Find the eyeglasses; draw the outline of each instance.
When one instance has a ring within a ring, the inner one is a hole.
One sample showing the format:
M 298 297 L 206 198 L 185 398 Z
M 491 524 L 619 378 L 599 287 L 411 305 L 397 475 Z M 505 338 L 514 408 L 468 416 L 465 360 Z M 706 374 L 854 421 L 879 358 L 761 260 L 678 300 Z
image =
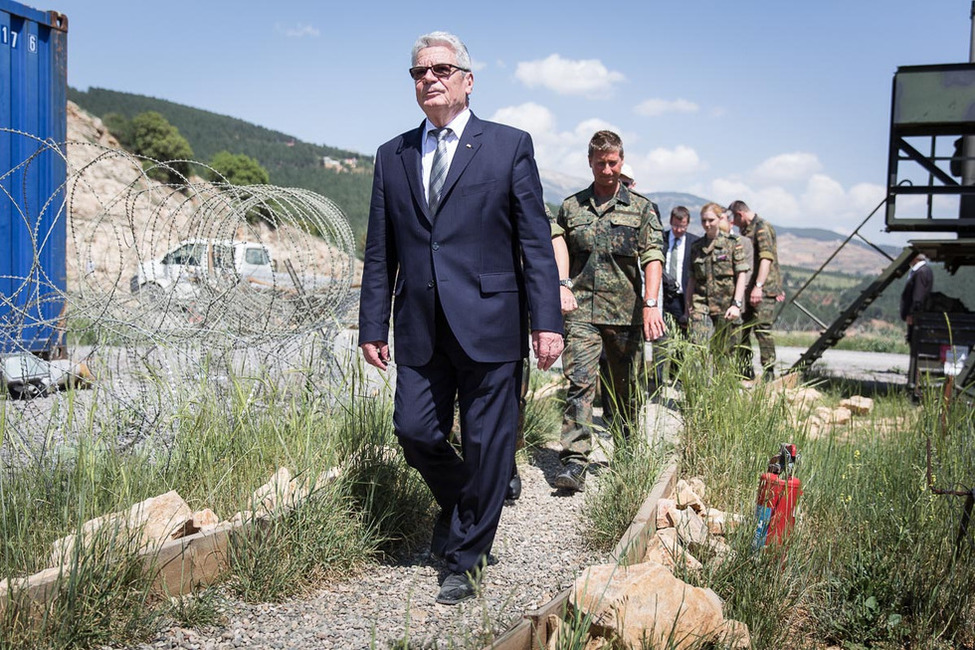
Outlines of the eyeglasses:
M 470 72 L 470 70 L 453 64 L 442 63 L 429 66 L 416 66 L 409 69 L 409 73 L 414 81 L 419 81 L 425 77 L 428 71 L 432 71 L 434 76 L 439 79 L 449 78 L 454 72 L 458 70 L 466 72 Z

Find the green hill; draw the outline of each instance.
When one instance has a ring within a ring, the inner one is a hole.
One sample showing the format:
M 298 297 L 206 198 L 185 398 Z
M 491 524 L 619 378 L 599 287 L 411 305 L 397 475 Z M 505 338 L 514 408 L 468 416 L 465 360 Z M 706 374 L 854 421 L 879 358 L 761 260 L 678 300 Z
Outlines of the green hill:
M 342 209 L 349 221 L 361 250 L 367 223 L 373 168 L 372 157 L 323 145 L 316 145 L 300 141 L 294 137 L 237 119 L 155 98 L 97 88 L 81 91 L 69 87 L 68 98 L 88 112 L 101 118 L 114 113 L 129 119 L 142 112 L 155 111 L 163 115 L 190 142 L 195 160 L 206 163 L 218 152 L 225 151 L 235 154 L 245 154 L 255 159 L 268 170 L 271 184 L 287 187 L 299 187 L 314 191 L 331 199 Z M 327 157 L 338 162 L 338 168 L 326 168 L 323 161 Z

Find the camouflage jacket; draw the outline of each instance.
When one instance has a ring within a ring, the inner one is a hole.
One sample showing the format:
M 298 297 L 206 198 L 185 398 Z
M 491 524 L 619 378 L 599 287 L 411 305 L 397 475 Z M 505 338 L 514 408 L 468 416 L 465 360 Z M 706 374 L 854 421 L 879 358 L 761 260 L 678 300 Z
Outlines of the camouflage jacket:
M 778 295 L 782 290 L 781 276 L 777 252 L 776 234 L 773 226 L 756 214 L 751 223 L 741 229 L 742 236 L 748 237 L 752 240 L 754 250 L 752 263 L 753 273 L 747 288 L 749 292 L 753 288 L 759 264 L 762 259 L 771 259 L 771 266 L 763 288 L 764 295 L 770 297 Z
M 750 269 L 750 262 L 747 258 L 741 240 L 738 236 L 719 233 L 712 241 L 703 236 L 692 244 L 689 253 L 691 257 L 691 272 L 694 282 L 694 289 L 691 299 L 692 311 L 714 315 L 723 315 L 731 305 L 734 298 L 736 273 L 747 273 Z
M 592 185 L 568 198 L 562 204 L 552 229 L 553 236 L 564 235 L 569 253 L 572 290 L 578 304 L 578 309 L 565 315 L 565 319 L 601 325 L 640 325 L 642 321 L 643 295 L 643 268 L 653 260 L 663 263 L 662 228 L 655 206 L 644 196 L 620 185 L 616 197 L 599 208 L 596 204 Z

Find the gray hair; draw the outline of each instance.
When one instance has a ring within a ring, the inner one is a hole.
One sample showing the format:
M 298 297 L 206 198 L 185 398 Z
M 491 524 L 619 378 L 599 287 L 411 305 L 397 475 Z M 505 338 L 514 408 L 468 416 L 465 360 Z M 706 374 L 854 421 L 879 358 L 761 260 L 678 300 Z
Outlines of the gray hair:
M 420 36 L 413 45 L 411 56 L 411 65 L 416 65 L 418 55 L 419 51 L 425 48 L 435 46 L 444 46 L 452 50 L 455 56 L 456 64 L 460 67 L 468 70 L 472 69 L 470 56 L 466 46 L 456 35 L 443 31 L 436 31 Z

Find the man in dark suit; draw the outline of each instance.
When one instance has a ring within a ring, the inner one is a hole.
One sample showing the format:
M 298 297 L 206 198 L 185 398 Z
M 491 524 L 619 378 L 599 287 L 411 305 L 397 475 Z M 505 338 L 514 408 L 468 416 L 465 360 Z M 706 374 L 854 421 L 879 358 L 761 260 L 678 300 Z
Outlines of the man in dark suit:
M 690 247 L 699 237 L 686 231 L 690 222 L 690 211 L 684 206 L 676 206 L 671 210 L 670 219 L 671 230 L 663 232 L 663 250 L 665 257 L 661 284 L 662 288 L 662 303 L 664 312 L 672 316 L 679 329 L 670 330 L 674 333 L 653 343 L 654 366 L 653 370 L 654 388 L 660 388 L 664 382 L 665 362 L 669 360 L 671 379 L 676 374 L 677 366 L 681 360 L 680 352 L 673 339 L 687 333 L 687 319 L 684 291 L 691 276 L 690 265 Z
M 665 283 L 671 283 L 673 294 L 664 296 L 664 311 L 671 314 L 682 330 L 686 330 L 687 322 L 684 300 L 684 291 L 690 277 L 690 247 L 699 237 L 687 232 L 691 215 L 685 206 L 676 206 L 671 210 L 670 220 L 671 230 L 663 232 L 665 260 L 664 269 Z
M 563 349 L 558 275 L 530 136 L 522 131 L 476 118 L 468 108 L 474 80 L 467 48 L 456 36 L 441 31 L 419 37 L 413 48 L 411 73 L 418 103 L 427 117 L 420 126 L 382 145 L 377 151 L 360 301 L 359 343 L 366 361 L 384 371 L 390 361 L 389 318 L 393 312 L 397 369 L 393 424 L 407 462 L 421 473 L 442 510 L 434 529 L 431 552 L 444 558 L 448 572 L 437 597 L 439 603 L 453 604 L 474 596 L 479 569 L 486 565 L 501 514 L 513 463 L 523 356 L 527 356 L 530 322 L 532 347 L 541 369 L 549 368 Z M 449 443 L 455 401 L 459 404 L 462 456 Z

